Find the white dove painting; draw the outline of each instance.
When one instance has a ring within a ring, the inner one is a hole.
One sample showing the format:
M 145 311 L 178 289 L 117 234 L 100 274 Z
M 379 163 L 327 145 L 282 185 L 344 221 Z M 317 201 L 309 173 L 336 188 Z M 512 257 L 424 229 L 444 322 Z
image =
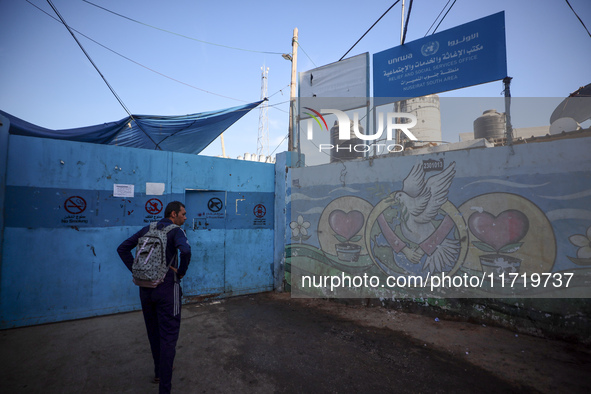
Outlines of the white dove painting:
M 454 266 L 461 246 L 459 240 L 446 238 L 447 234 L 442 234 L 443 238 L 439 238 L 440 242 L 430 248 L 425 247 L 425 242 L 436 237 L 431 236 L 437 231 L 441 232 L 436 225 L 435 219 L 440 213 L 441 206 L 447 202 L 448 191 L 452 182 L 455 172 L 455 162 L 451 163 L 448 167 L 441 172 L 426 179 L 422 163 L 418 162 L 412 169 L 403 182 L 402 190 L 392 194 L 392 201 L 394 206 L 398 205 L 400 228 L 402 234 L 406 240 L 418 245 L 410 257 L 411 262 L 418 263 L 424 254 L 428 254 L 422 266 L 423 271 L 436 272 L 448 271 Z M 446 228 L 447 233 L 452 229 Z

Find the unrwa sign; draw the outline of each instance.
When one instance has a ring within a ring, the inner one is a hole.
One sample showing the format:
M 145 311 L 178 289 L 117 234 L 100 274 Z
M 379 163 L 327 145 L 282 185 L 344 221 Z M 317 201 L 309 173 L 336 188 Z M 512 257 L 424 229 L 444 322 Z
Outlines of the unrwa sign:
M 452 90 L 502 79 L 507 76 L 506 46 L 504 12 L 499 13 L 399 46 L 377 53 L 373 55 L 373 79 L 374 97 L 410 98 Z

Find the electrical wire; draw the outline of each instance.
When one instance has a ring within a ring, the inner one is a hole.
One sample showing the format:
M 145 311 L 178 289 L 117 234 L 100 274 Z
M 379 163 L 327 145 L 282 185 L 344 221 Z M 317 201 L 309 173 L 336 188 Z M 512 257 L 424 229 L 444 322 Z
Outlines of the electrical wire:
M 273 105 L 269 105 L 271 106 L 267 106 L 278 111 L 282 112 L 286 114 L 289 114 L 289 112 L 282 109 L 278 108 Z
M 445 10 L 451 1 L 452 0 L 448 0 L 448 1 L 441 11 L 440 12 L 434 21 L 425 34 L 424 37 L 426 37 L 431 29 L 435 24 L 441 15 Z
M 318 67 L 308 54 L 306 52 L 299 42 L 297 40 L 295 41 L 298 45 L 298 46 L 308 58 L 314 65 L 316 67 Z
M 59 12 L 50 0 L 46 0 L 59 18 L 55 17 L 36 5 L 27 0 L 26 1 L 30 4 L 53 19 L 57 22 L 62 24 L 66 27 L 81 49 L 110 90 L 111 92 L 138 127 L 154 144 L 156 148 L 161 149 L 157 143 L 145 132 L 124 103 L 103 75 L 85 49 L 73 33 L 73 31 L 109 51 L 141 67 L 166 78 L 194 89 L 202 91 L 206 93 L 242 102 L 247 102 L 247 101 L 226 96 L 211 92 L 194 86 L 171 77 L 157 71 L 129 58 L 97 41 L 75 29 L 70 27 L 61 16 Z M 284 101 L 268 106 L 285 113 L 288 112 L 276 107 L 290 101 Z M 266 98 L 266 100 L 279 93 L 283 94 L 283 90 L 291 85 L 289 84 L 283 88 L 274 93 L 270 96 Z M 288 135 L 287 134 L 274 151 L 280 146 Z M 313 61 L 302 48 L 302 50 L 314 64 Z
M 133 117 L 133 116 L 127 107 L 101 72 L 72 31 L 63 18 L 59 12 L 50 0 L 46 0 L 76 42 L 87 58 L 101 77 L 112 93 L 118 101 L 128 114 L 131 119 L 135 122 L 138 127 L 150 140 L 156 147 L 161 150 L 157 143 L 151 138 L 149 134 L 145 132 L 137 121 Z
M 289 103 L 289 101 L 286 101 L 282 102 L 270 105 L 267 105 L 268 108 L 271 108 L 287 114 L 290 113 L 282 109 L 278 108 L 277 107 L 284 104 Z
M 267 97 L 270 98 L 279 93 L 282 93 L 283 95 L 283 89 L 285 89 L 289 87 L 290 87 L 291 84 L 288 84 L 288 85 L 281 89 L 269 96 Z
M 270 156 L 277 150 L 289 135 L 290 134 L 286 134 L 285 136 L 277 146 L 269 155 Z
M 232 100 L 240 101 L 246 103 L 250 103 L 248 101 L 226 96 L 208 91 L 178 80 L 146 66 L 117 52 L 95 40 L 75 29 L 70 27 L 74 31 L 89 40 L 115 54 L 147 70 L 169 79 L 173 81 L 203 92 Z M 25 0 L 30 4 L 57 22 L 63 24 L 63 22 L 39 7 L 28 0 Z M 286 114 L 289 112 L 275 107 L 287 103 L 290 101 L 284 101 L 268 106 L 276 110 Z M 145 132 L 129 112 L 126 108 L 127 112 L 140 129 L 145 135 Z M 283 93 L 282 90 L 290 86 L 290 84 L 274 93 L 266 99 L 268 99 L 278 93 Z M 157 144 L 150 138 L 156 147 L 160 145 Z
M 157 27 L 131 18 L 124 15 L 120 14 L 98 5 L 86 0 L 82 0 L 86 3 L 96 7 L 110 13 L 133 22 L 164 32 L 205 44 L 217 46 L 235 50 L 257 53 L 279 55 L 283 55 L 283 52 L 278 52 L 262 51 L 246 49 L 240 48 L 219 44 L 197 39 L 192 37 L 181 34 Z
M 440 21 L 436 28 L 434 30 L 432 34 L 436 34 L 435 33 L 445 18 L 451 10 L 455 4 L 457 0 L 454 0 L 452 4 L 447 11 Z
M 122 58 L 139 66 L 147 70 L 173 81 L 199 91 L 220 97 L 229 99 L 245 103 L 249 103 L 251 101 L 248 101 L 227 96 L 206 90 L 176 79 L 167 75 L 142 64 L 110 48 L 77 30 L 71 27 L 69 28 L 75 32 L 98 45 Z M 30 4 L 59 23 L 63 23 L 60 20 L 39 7 L 28 0 L 25 0 Z M 288 83 L 284 88 L 280 89 L 266 98 L 269 99 L 279 93 L 283 93 L 283 89 L 290 87 Z M 286 101 L 271 105 L 268 107 L 273 107 L 289 101 Z M 288 112 L 278 108 L 273 108 L 287 114 Z
M 275 104 L 269 105 L 267 106 L 270 107 L 281 105 L 287 103 L 291 102 L 288 100 L 286 101 L 280 102 Z
M 575 11 L 571 5 L 568 0 L 565 0 L 567 4 L 578 19 L 585 29 L 591 38 L 591 34 L 584 23 L 579 16 Z
M 144 65 L 106 46 L 86 35 L 75 29 L 70 27 L 70 29 L 89 40 L 109 51 L 147 70 L 178 83 L 182 84 L 188 87 L 213 95 L 220 97 L 242 102 L 249 103 L 250 101 L 243 100 L 223 95 L 206 90 L 192 85 L 176 79 Z M 30 4 L 53 19 L 59 23 L 63 23 L 58 19 L 56 18 L 28 0 L 25 0 Z
M 397 4 L 401 1 L 399 0 L 398 0 L 387 9 L 374 23 L 353 45 L 339 60 L 340 61 L 358 44 L 381 19 Z
M 412 8 L 413 2 L 413 0 L 410 0 L 410 2 L 404 28 L 403 33 L 403 35 L 401 41 L 401 45 L 403 45 L 405 41 L 408 27 L 409 22 Z

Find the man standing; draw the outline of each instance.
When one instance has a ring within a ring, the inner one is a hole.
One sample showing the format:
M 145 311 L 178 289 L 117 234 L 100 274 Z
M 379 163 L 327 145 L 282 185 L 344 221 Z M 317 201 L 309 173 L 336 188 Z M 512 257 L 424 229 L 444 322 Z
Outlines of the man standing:
M 171 389 L 172 372 L 181 319 L 181 301 L 182 291 L 180 287 L 180 280 L 185 274 L 189 266 L 191 255 L 191 249 L 185 233 L 182 228 L 177 227 L 167 233 L 166 262 L 172 262 L 163 282 L 154 288 L 140 287 L 140 298 L 146 327 L 154 363 L 154 382 L 159 384 L 160 393 L 169 393 Z M 170 225 L 182 226 L 186 219 L 185 205 L 178 201 L 173 201 L 168 204 L 165 210 L 165 218 L 158 222 L 157 228 L 162 229 Z M 150 226 L 147 226 L 126 240 L 116 250 L 127 267 L 131 272 L 134 259 L 131 251 L 137 246 L 139 238 L 149 231 Z M 177 258 L 180 249 L 180 265 Z

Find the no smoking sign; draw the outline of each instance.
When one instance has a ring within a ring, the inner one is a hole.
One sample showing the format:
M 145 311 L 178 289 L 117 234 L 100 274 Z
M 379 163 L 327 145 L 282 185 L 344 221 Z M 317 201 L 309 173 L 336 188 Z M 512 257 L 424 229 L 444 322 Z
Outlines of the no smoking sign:
M 83 198 L 79 196 L 71 196 L 65 201 L 64 206 L 65 210 L 69 213 L 73 215 L 77 215 L 80 214 L 86 210 L 87 204 L 84 198 Z

